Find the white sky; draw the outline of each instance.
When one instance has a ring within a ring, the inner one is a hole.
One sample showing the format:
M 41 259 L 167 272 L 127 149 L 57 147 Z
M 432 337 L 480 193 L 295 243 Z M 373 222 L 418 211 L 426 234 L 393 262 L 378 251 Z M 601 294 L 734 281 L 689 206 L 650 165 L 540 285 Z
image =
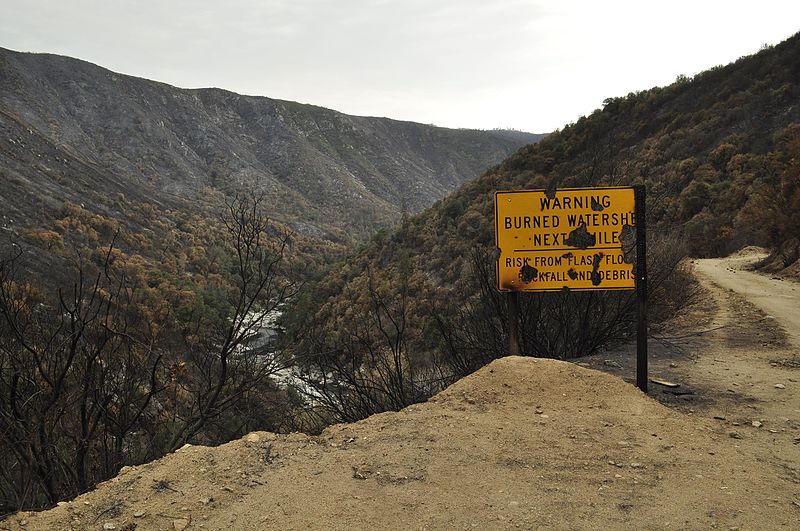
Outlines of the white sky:
M 776 44 L 800 30 L 800 0 L 675 0 L 655 2 L 644 0 L 27 0 L 0 0 L 0 46 L 15 50 L 57 53 L 93 62 L 112 70 L 189 88 L 216 86 L 237 92 L 316 104 L 351 114 L 389 117 L 450 127 L 511 128 L 547 133 L 601 107 L 603 99 L 670 83 L 680 74 L 689 75 L 758 51 L 763 44 Z

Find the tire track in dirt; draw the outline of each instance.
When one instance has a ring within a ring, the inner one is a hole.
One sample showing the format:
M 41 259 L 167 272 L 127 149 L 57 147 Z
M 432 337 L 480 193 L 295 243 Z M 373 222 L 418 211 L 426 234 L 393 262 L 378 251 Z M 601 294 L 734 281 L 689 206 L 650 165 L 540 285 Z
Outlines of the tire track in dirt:
M 747 268 L 765 255 L 757 253 L 746 253 L 726 258 L 695 260 L 695 270 L 701 277 L 723 289 L 735 292 L 776 320 L 785 331 L 795 349 L 800 349 L 800 285 L 794 282 L 766 276 L 748 270 Z
M 709 290 L 718 307 L 707 336 L 691 342 L 695 355 L 690 370 L 682 376 L 715 397 L 697 411 L 719 421 L 719 431 L 728 433 L 741 453 L 751 456 L 766 468 L 774 467 L 775 478 L 796 486 L 800 485 L 800 368 L 800 287 L 795 283 L 768 277 L 747 269 L 764 255 L 750 252 L 726 258 L 697 260 L 694 264 L 696 276 Z

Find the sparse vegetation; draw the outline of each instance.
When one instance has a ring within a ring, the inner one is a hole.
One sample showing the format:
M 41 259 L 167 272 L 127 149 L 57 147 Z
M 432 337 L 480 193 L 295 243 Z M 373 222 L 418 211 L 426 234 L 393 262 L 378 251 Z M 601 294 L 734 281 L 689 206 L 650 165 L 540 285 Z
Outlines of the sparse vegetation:
M 604 101 L 604 108 L 525 148 L 421 214 L 407 220 L 395 232 L 379 234 L 362 251 L 313 287 L 317 303 L 303 305 L 302 323 L 312 314 L 319 325 L 330 328 L 320 336 L 334 338 L 349 319 L 358 324 L 376 318 L 368 295 L 397 284 L 408 269 L 416 282 L 416 306 L 407 308 L 406 321 L 417 333 L 408 336 L 409 352 L 421 353 L 414 370 L 445 374 L 444 382 L 469 372 L 507 351 L 505 301 L 493 288 L 493 194 L 494 190 L 645 184 L 648 191 L 647 204 L 653 317 L 663 320 L 680 311 L 683 276 L 670 278 L 685 256 L 719 255 L 749 244 L 785 248 L 786 262 L 797 258 L 797 129 L 800 122 L 800 75 L 800 35 L 758 54 L 671 85 Z M 625 339 L 631 329 L 631 296 L 611 293 L 530 295 L 523 297 L 521 324 L 524 353 L 564 359 L 589 354 Z M 327 351 L 301 344 L 298 349 L 302 356 Z M 286 318 L 290 331 L 301 318 L 297 315 Z M 318 373 L 328 361 L 318 360 Z M 363 359 L 360 353 L 346 359 Z
M 194 440 L 219 444 L 254 427 L 278 430 L 290 415 L 278 410 L 290 408 L 289 397 L 268 378 L 283 366 L 278 352 L 258 336 L 264 320 L 272 316 L 297 290 L 287 259 L 288 233 L 278 231 L 264 216 L 258 199 L 240 197 L 230 200 L 221 222 L 228 237 L 219 240 L 219 261 L 200 285 L 187 276 L 169 277 L 166 271 L 146 271 L 142 260 L 130 259 L 115 246 L 116 236 L 105 249 L 81 250 L 63 286 L 55 290 L 37 287 L 26 275 L 19 246 L 0 262 L 0 510 L 43 507 L 79 493 L 116 474 L 123 465 L 151 460 Z M 80 217 L 80 211 L 69 208 L 66 216 Z
M 523 133 L 450 131 L 378 119 L 361 119 L 299 104 L 241 97 L 220 91 L 177 91 L 125 78 L 127 117 L 106 133 L 115 140 L 82 151 L 62 144 L 4 112 L 0 119 L 13 132 L 0 138 L 8 169 L 3 168 L 3 228 L 14 242 L 0 260 L 0 512 L 48 506 L 116 474 L 123 465 L 145 462 L 189 443 L 215 444 L 257 429 L 318 431 L 332 422 L 351 421 L 417 403 L 507 352 L 508 318 L 505 298 L 494 289 L 493 194 L 494 190 L 640 184 L 647 185 L 652 314 L 656 324 L 677 314 L 688 299 L 683 257 L 723 254 L 747 244 L 769 245 L 785 268 L 798 260 L 800 217 L 800 37 L 670 86 L 607 99 L 604 107 L 517 153 L 417 216 L 424 200 L 461 181 L 505 146 L 524 141 Z M 524 354 L 565 359 L 591 354 L 626 341 L 634 328 L 632 293 L 524 294 L 519 323 Z M 158 101 L 181 102 L 158 109 L 171 132 L 156 135 L 168 150 L 142 150 L 151 123 L 140 107 L 141 101 Z M 17 192 L 38 179 L 47 184 L 45 197 Z M 99 122 L 98 109 L 81 110 L 88 135 Z M 233 123 L 236 141 L 214 143 Z M 114 109 L 117 96 L 102 92 L 97 99 Z M 13 86 L 24 84 L 28 71 L 17 68 Z M 461 153 L 455 162 L 437 151 L 442 147 Z M 94 67 L 78 65 L 78 76 L 94 76 Z M 400 162 L 390 155 L 393 148 L 411 154 Z M 459 151 L 465 138 L 478 151 Z M 64 65 L 46 63 L 63 76 Z M 200 124 L 220 126 L 202 133 Z M 241 192 L 257 187 L 265 193 Z

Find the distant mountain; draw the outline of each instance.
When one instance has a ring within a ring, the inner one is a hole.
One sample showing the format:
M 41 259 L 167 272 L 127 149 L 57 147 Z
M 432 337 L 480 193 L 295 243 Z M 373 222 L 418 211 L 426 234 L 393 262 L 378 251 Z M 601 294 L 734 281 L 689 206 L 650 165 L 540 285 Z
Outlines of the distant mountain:
M 523 145 L 544 137 L 515 131 L 454 130 L 381 118 L 354 117 L 318 107 L 260 97 L 243 96 L 218 89 L 184 90 L 160 83 L 115 73 L 89 63 L 61 56 L 21 53 L 0 49 L 0 207 L 4 232 L 18 232 L 21 227 L 46 226 L 66 200 L 135 228 L 135 224 L 117 202 L 120 193 L 128 204 L 148 204 L 158 211 L 192 209 L 211 190 L 249 189 L 265 196 L 271 215 L 306 235 L 347 244 L 363 239 L 399 220 L 403 212 L 417 213 Z

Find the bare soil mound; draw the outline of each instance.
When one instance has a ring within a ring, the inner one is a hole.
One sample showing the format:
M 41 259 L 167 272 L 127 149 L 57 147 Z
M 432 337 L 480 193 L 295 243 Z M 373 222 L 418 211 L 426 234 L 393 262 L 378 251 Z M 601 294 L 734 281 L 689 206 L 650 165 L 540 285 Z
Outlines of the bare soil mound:
M 737 451 L 737 440 L 726 434 L 714 433 L 707 421 L 671 411 L 615 376 L 559 361 L 511 357 L 496 361 L 426 402 L 398 412 L 377 415 L 355 424 L 333 426 L 317 437 L 295 434 L 256 433 L 217 448 L 189 446 L 158 461 L 127 469 L 92 492 L 43 513 L 20 513 L 0 523 L 0 527 L 36 529 L 367 529 L 371 528 L 458 529 L 536 528 L 759 529 L 797 526 L 797 492 L 771 476 L 762 465 Z
M 765 248 L 756 246 L 747 246 L 731 254 L 728 258 L 757 258 L 769 255 L 769 250 Z

